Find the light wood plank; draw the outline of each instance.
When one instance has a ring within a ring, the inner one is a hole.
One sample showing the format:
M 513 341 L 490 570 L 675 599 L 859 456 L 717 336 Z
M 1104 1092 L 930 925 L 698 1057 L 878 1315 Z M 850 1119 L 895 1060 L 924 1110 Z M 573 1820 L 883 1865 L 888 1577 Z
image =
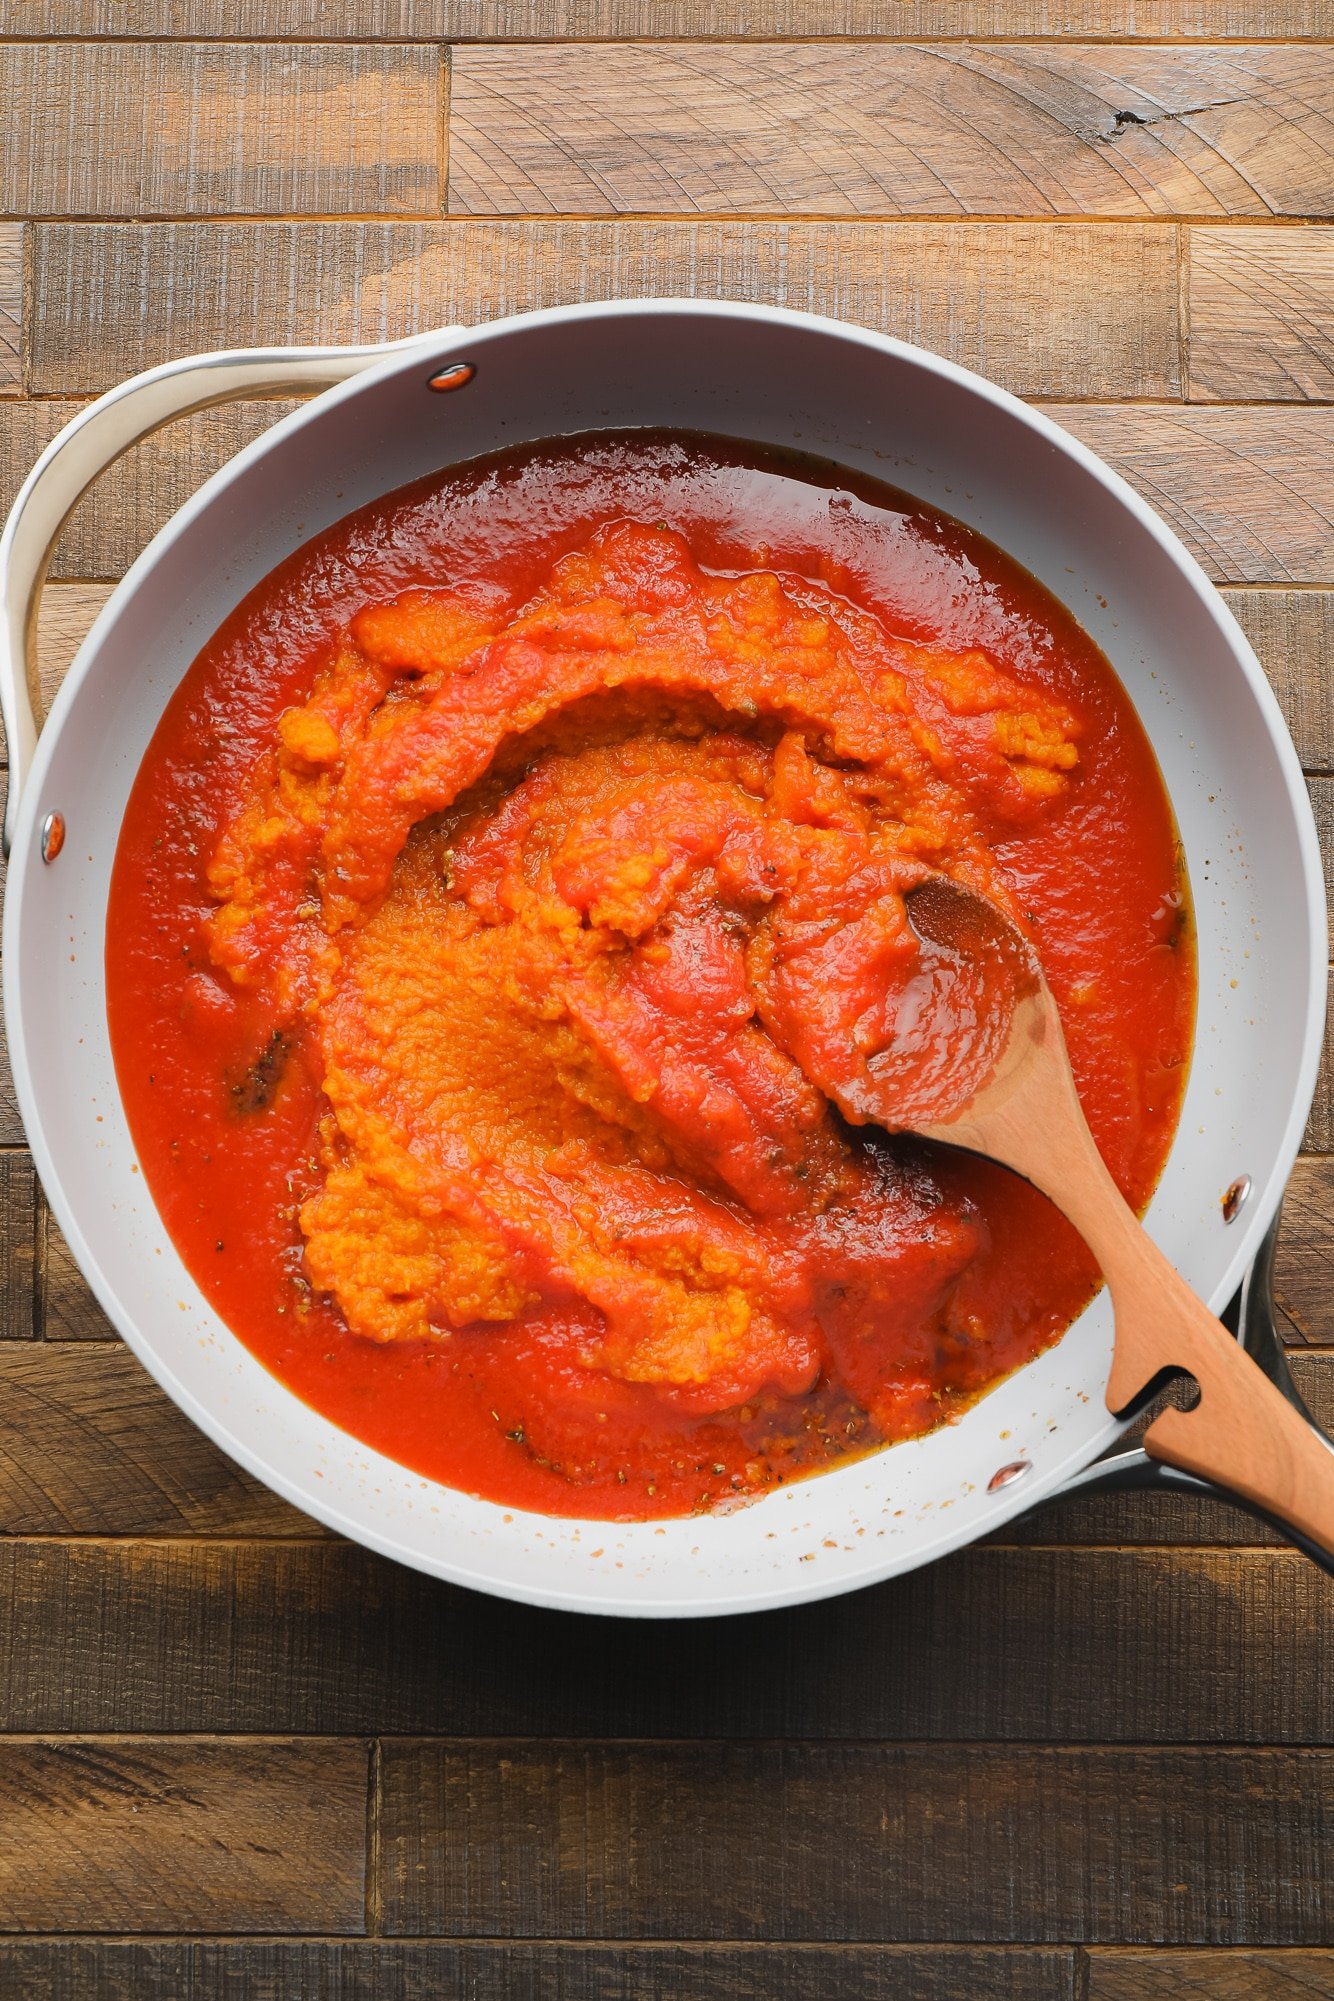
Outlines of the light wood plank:
M 226 405 L 182 419 L 141 443 L 114 464 L 73 512 L 60 538 L 52 573 L 55 578 L 118 579 L 157 530 L 217 467 L 296 405 L 288 400 Z M 45 443 L 82 407 L 78 402 L 64 400 L 0 402 L 0 508 L 7 509 L 18 486 Z M 12 1137 L 0 1129 L 0 1140 Z
M 975 1749 L 963 1760 L 954 1749 L 782 1744 L 610 1746 L 390 1742 L 383 1747 L 385 1931 L 520 1936 L 720 1937 L 1139 1941 L 1324 1944 L 1334 1892 L 1323 1844 L 1334 1753 Z
M 1243 589 L 1224 591 L 1224 597 L 1256 651 L 1278 697 L 1304 767 L 1312 771 L 1334 772 L 1334 592 L 1314 590 Z
M 39 612 L 37 638 L 41 704 L 45 715 L 81 643 L 110 594 L 110 585 L 51 584 L 44 591 Z
M 980 1547 L 852 1597 L 769 1616 L 667 1623 L 565 1619 L 448 1588 L 339 1541 L 7 1539 L 0 1541 L 0 1719 L 6 1729 L 433 1733 L 491 1738 L 913 1740 L 1334 1745 L 1334 1583 L 1294 1551 Z M 1238 1662 L 1282 1662 L 1281 1671 L 1241 1676 Z
M 747 213 L 874 215 L 1326 215 L 1334 213 L 1334 65 L 1321 47 L 1106 48 L 1066 41 L 1048 45 L 865 46 L 852 59 L 840 43 L 488 46 L 459 49 L 452 67 L 448 208 L 460 214 Z
M 322 1531 L 227 1459 L 178 1409 L 120 1342 L 66 1348 L 32 1341 L 0 1348 L 0 1534 L 89 1534 L 321 1535 Z
M 1329 400 L 1334 397 L 1334 228 L 1285 229 L 1257 227 L 1192 230 L 1189 235 L 1189 394 L 1195 400 Z M 1333 146 L 1328 157 L 1334 173 Z
M 0 223 L 0 396 L 18 395 L 22 387 L 22 333 L 24 232 L 21 223 Z
M 1105 405 L 1047 406 L 1051 416 L 1111 462 L 1166 519 L 1217 582 L 1242 584 L 1327 582 L 1334 578 L 1334 408 L 1120 407 Z
M 306 2001 L 563 2001 L 1074 2001 L 1075 1953 L 1064 1948 L 622 1945 L 376 1942 L 14 1942 L 0 1946 L 0 1992 L 35 2001 L 140 2001 L 159 1996 L 184 2001 L 278 2001 L 302 1996 Z
M 65 1739 L 43 1742 L 9 1740 L 0 1746 L 0 1928 L 8 1932 L 171 1931 L 198 1929 L 215 1933 L 362 1931 L 368 1751 L 363 1744 Z
M 1088 1956 L 1088 1983 L 1083 2001 L 1327 2001 L 1334 1996 L 1334 1952 L 1094 1952 Z
M 440 134 L 441 57 L 430 47 L 29 43 L 0 47 L 0 97 L 8 108 L 8 139 L 0 160 L 0 210 L 19 215 L 434 213 L 441 209 Z
M 577 300 L 686 294 L 754 299 L 847 318 L 939 349 L 1025 394 L 1162 397 L 1179 391 L 1176 232 L 1155 226 L 853 224 L 658 221 L 404 224 L 47 225 L 35 231 L 35 295 L 30 371 L 35 394 L 93 391 L 177 353 L 254 340 L 372 340 Z
M 1074 0 L 871 0 L 764 0 L 757 6 L 738 0 L 44 0 L 40 31 L 50 36 L 85 35 L 395 39 L 425 37 L 455 40 L 603 39 L 718 36 L 760 40 L 792 35 L 904 38 L 1062 35 L 1127 39 L 1181 36 L 1199 39 L 1329 36 L 1328 0 Z M 0 32 L 29 37 L 35 32 L 30 0 L 0 0 Z

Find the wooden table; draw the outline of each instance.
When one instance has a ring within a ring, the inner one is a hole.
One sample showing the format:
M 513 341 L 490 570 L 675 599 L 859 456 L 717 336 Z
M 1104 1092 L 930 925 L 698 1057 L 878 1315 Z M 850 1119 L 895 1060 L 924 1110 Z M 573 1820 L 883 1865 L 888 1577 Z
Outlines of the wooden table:
M 332 1538 L 243 1477 L 182 1419 L 110 1334 L 43 1206 L 6 1076 L 0 1083 L 0 1571 L 0 1997 L 546 2001 L 1153 2001 L 1334 1995 L 1334 1594 L 1325 1578 L 1229 1512 L 1128 1501 L 1056 1505 L 994 1543 L 852 1600 L 740 1622 L 645 1628 L 537 1614 L 438 1586 Z M 0 0 L 0 437 L 10 486 L 80 400 L 159 358 L 220 344 L 376 337 L 573 298 L 661 291 L 756 297 L 833 313 L 922 340 L 1037 400 L 1129 475 L 1194 548 L 1259 647 L 1293 726 L 1323 825 L 1334 825 L 1334 229 L 1334 47 L 1330 0 L 322 0 Z M 199 416 L 137 450 L 69 524 L 42 623 L 48 686 L 129 557 L 202 476 L 282 407 L 258 402 Z M 1334 1098 L 1325 1076 L 1288 1207 L 1280 1293 L 1303 1390 L 1328 1421 L 1334 1408 Z

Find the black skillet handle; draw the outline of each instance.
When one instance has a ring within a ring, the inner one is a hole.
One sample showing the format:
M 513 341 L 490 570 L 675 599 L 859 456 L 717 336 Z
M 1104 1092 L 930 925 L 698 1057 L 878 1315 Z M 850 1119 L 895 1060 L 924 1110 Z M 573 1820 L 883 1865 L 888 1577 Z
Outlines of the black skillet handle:
M 1069 1480 L 1049 1501 L 1075 1494 L 1153 1490 L 1204 1496 L 1225 1502 L 1267 1523 L 1326 1572 L 1334 1576 L 1334 1557 L 1253 1502 L 1213 1482 L 1152 1459 L 1137 1446 L 1109 1454 Z M 1235 1300 L 1222 1317 L 1234 1330 L 1244 1349 L 1332 1452 L 1334 1447 L 1303 1402 L 1292 1377 L 1276 1326 L 1272 1287 L 1274 1261 L 1280 1218 L 1276 1216 Z

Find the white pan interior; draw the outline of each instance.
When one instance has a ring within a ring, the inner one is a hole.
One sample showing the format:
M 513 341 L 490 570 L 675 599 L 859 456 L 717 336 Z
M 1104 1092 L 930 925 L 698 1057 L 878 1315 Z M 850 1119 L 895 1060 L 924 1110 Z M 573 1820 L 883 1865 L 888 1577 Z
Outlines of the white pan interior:
M 1007 550 L 1066 604 L 1112 659 L 1153 740 L 1183 835 L 1199 927 L 1200 1006 L 1195 1059 L 1179 1136 L 1147 1221 L 1169 1256 L 1216 1308 L 1232 1293 L 1281 1195 L 1314 1086 L 1324 1005 L 1324 915 L 1318 853 L 1302 777 L 1276 705 L 1241 634 L 1191 559 L 1127 488 L 1066 435 L 974 376 L 877 335 L 764 309 L 664 302 L 568 309 L 520 318 L 397 355 L 289 418 L 232 462 L 162 532 L 112 597 L 67 678 L 44 735 L 10 869 L 4 940 L 6 1010 L 16 1085 L 42 1180 L 74 1253 L 111 1318 L 152 1373 L 222 1448 L 303 1509 L 379 1550 L 444 1577 L 534 1602 L 618 1613 L 683 1614 L 757 1608 L 840 1591 L 913 1566 L 994 1528 L 1050 1490 L 1116 1436 L 1101 1399 L 1110 1353 L 1110 1311 L 1099 1300 L 1055 1347 L 943 1430 L 722 1515 L 654 1525 L 566 1521 L 508 1511 L 407 1473 L 307 1409 L 254 1361 L 201 1297 L 162 1227 L 136 1162 L 114 1079 L 103 1000 L 103 936 L 109 876 L 128 790 L 164 704 L 200 646 L 239 598 L 297 545 L 356 506 L 436 468 L 535 437 L 636 423 L 690 427 L 817 454 L 871 473 L 957 516 Z M 33 832 L 49 809 L 65 814 L 69 838 L 53 866 L 42 865 Z M 452 359 L 475 363 L 475 380 L 449 396 L 426 391 L 427 374 Z M 1255 1190 L 1236 1224 L 1224 1225 L 1219 1197 L 1245 1171 Z M 1022 1458 L 1033 1470 L 1002 1493 L 987 1492 L 993 1472 Z

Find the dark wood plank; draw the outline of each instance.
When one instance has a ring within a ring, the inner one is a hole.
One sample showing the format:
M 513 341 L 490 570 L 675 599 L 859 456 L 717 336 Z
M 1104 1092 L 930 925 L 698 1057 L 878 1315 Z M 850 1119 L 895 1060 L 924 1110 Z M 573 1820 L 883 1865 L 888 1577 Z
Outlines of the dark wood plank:
M 779 1614 L 658 1624 L 552 1615 L 447 1588 L 344 1543 L 10 1539 L 0 1544 L 0 1720 L 5 1728 L 431 1733 L 493 1737 L 744 1738 L 1161 1743 L 1334 1744 L 1334 1584 L 1294 1552 L 979 1548 L 855 1596 Z M 1281 1671 L 1242 1674 L 1243 1662 L 1281 1663 Z
M 1319 590 L 1243 589 L 1223 593 L 1259 656 L 1278 697 L 1304 766 L 1313 771 L 1334 771 L 1334 593 Z
M 455 40 L 600 39 L 719 36 L 761 40 L 792 35 L 902 38 L 1065 35 L 1118 39 L 1181 37 L 1202 39 L 1329 36 L 1326 0 L 1073 0 L 915 0 L 910 9 L 900 0 L 766 0 L 752 7 L 741 0 L 137 0 L 135 0 L 45 0 L 40 31 L 51 36 L 386 38 L 432 37 Z M 29 37 L 35 32 L 30 0 L 0 0 L 0 33 Z
M 429 47 L 26 42 L 0 49 L 0 96 L 8 108 L 7 144 L 0 159 L 0 211 L 25 216 L 357 213 L 438 214 L 441 204 L 441 54 Z
M 20 223 L 0 223 L 0 396 L 18 395 L 22 385 L 23 230 Z
M 1334 1345 L 1334 1286 L 1330 1285 L 1334 1267 L 1334 1159 L 1306 1157 L 1298 1160 L 1285 1198 L 1275 1277 L 1275 1294 L 1288 1323 L 1284 1338 L 1314 1345 Z
M 1244 584 L 1325 582 L 1334 577 L 1334 408 L 1120 407 L 1108 405 L 1052 405 L 1047 412 L 1112 463 L 1166 519 L 1217 582 Z
M 368 1750 L 361 1743 L 67 1738 L 47 1741 L 11 1740 L 0 1746 L 0 1929 L 10 1933 L 103 1931 L 360 1932 L 363 1928 Z
M 1193 229 L 1188 237 L 1189 393 L 1194 400 L 1329 400 L 1334 394 L 1334 228 L 1286 229 L 1260 228 Z M 1334 148 L 1326 150 L 1326 160 L 1334 172 Z
M 1074 2001 L 1075 1955 L 1071 1949 L 869 1946 L 623 1945 L 376 1942 L 15 1942 L 0 1945 L 0 1997 L 39 2001 L 146 2001 L 149 1996 L 181 2001 L 421 2001 L 650 2001 Z
M 1066 39 L 1057 44 L 869 45 L 852 61 L 839 43 L 461 47 L 452 66 L 448 207 L 460 214 L 749 213 L 852 215 L 1070 215 L 1143 216 L 1328 215 L 1334 212 L 1334 67 L 1321 47 L 1175 48 L 1097 47 Z
M 1096 1951 L 1088 1955 L 1088 1982 L 1084 2001 L 1323 2001 L 1334 1997 L 1334 1952 L 1174 1952 Z
M 257 340 L 369 340 L 575 300 L 671 294 L 752 298 L 843 317 L 913 339 L 978 367 L 1021 393 L 1080 396 L 1173 396 L 1180 389 L 1175 231 L 1144 224 L 909 224 L 557 220 L 532 222 L 66 225 L 36 227 L 30 371 L 34 394 L 63 394 L 98 389 L 170 355 Z
M 0 1349 L 0 1535 L 128 1534 L 311 1535 L 321 1531 L 235 1465 L 184 1416 L 118 1340 L 94 1344 L 13 1343 Z M 33 1305 L 30 1287 L 25 1306 L 30 1318 Z
M 79 1269 L 39 1186 L 37 1201 L 37 1239 L 38 1267 L 34 1305 L 37 1328 L 45 1341 L 87 1341 L 116 1342 L 116 1334 Z M 155 1454 L 163 1441 L 153 1440 L 151 1449 Z M 87 1363 L 75 1365 L 87 1371 Z M 100 1362 L 93 1365 L 94 1371 L 102 1366 Z
M 36 1331 L 35 1299 L 37 1186 L 31 1159 L 26 1152 L 0 1152 L 0 1342 L 31 1341 Z M 4 1427 L 5 1413 L 0 1405 L 0 1429 Z
M 1303 1139 L 1304 1148 L 1310 1153 L 1321 1154 L 1334 1153 L 1334 974 L 1331 973 L 1323 1053 L 1311 1111 Z
M 1334 1894 L 1326 1853 L 1334 1753 L 976 1749 L 744 1743 L 723 1745 L 437 1744 L 396 1741 L 384 1745 L 383 1893 L 386 1932 L 466 1935 L 899 1939 L 1323 1944 Z

